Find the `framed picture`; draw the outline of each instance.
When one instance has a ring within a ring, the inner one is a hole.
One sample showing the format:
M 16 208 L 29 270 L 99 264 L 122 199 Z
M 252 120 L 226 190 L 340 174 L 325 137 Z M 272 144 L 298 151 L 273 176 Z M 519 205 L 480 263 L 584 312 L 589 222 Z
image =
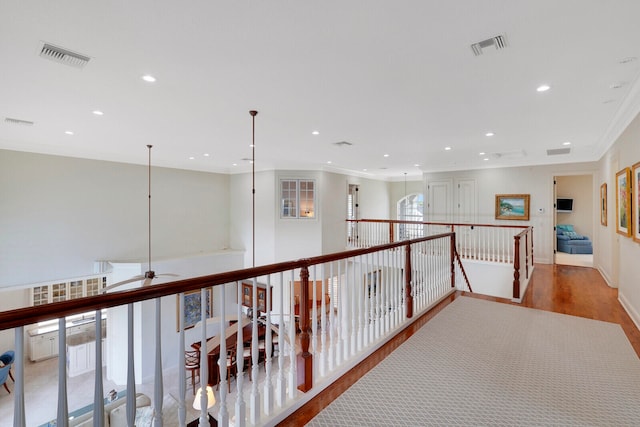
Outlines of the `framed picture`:
M 607 226 L 607 184 L 603 183 L 600 188 L 600 217 L 601 225 L 606 226 Z
M 640 242 L 640 195 L 638 190 L 640 183 L 640 162 L 633 164 L 632 168 L 631 193 L 633 200 L 631 204 L 632 213 L 631 217 L 632 219 L 632 233 L 634 241 Z
M 529 214 L 530 194 L 504 194 L 504 195 L 495 195 L 495 219 L 508 220 L 520 220 L 529 221 Z
M 187 329 L 193 327 L 196 323 L 201 321 L 201 293 L 199 289 L 196 291 L 184 292 L 184 328 Z M 212 318 L 213 308 L 212 288 L 207 288 L 207 318 Z M 176 308 L 177 330 L 180 331 L 179 300 L 180 295 L 176 295 Z
M 626 168 L 616 173 L 616 232 L 627 237 L 631 236 L 631 173 L 630 168 Z
M 378 289 L 377 289 L 380 282 L 381 270 L 377 270 L 370 272 L 365 275 L 365 291 L 369 298 L 375 298 Z

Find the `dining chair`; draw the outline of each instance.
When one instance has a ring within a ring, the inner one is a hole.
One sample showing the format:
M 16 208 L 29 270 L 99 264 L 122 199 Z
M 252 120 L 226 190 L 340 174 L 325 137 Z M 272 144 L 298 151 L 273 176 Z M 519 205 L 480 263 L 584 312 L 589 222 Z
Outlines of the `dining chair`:
M 200 382 L 200 350 L 195 350 L 191 351 L 186 349 L 185 354 L 185 370 L 190 371 L 193 393 L 195 396 L 195 383 L 196 385 L 195 377 L 197 374 L 198 378 L 198 382 Z
M 234 346 L 227 349 L 226 366 L 226 373 L 228 389 L 228 393 L 232 392 L 231 391 L 230 379 L 232 375 L 237 376 L 237 367 L 236 362 L 237 358 L 236 351 L 236 347 Z M 216 390 L 219 390 L 220 376 L 219 374 L 218 378 L 218 382 L 216 386 Z

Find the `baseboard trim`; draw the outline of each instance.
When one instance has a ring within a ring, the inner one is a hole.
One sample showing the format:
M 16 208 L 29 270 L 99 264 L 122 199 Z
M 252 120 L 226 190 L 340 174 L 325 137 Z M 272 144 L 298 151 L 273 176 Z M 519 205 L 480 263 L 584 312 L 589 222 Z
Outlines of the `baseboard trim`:
M 618 293 L 618 300 L 621 304 L 623 308 L 627 313 L 638 329 L 640 330 L 640 315 L 634 308 L 620 291 Z

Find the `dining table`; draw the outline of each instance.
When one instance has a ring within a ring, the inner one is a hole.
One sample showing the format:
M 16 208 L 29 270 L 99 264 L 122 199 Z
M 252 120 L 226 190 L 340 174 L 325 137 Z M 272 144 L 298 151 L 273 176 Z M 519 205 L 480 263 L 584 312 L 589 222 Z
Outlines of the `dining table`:
M 222 333 L 207 339 L 205 348 L 208 356 L 208 374 L 207 385 L 213 386 L 218 384 L 219 380 L 219 369 L 218 362 L 220 355 L 220 346 Z M 224 330 L 224 335 L 226 343 L 226 348 L 236 347 L 237 343 L 237 336 L 238 328 L 237 323 L 233 323 Z M 253 333 L 252 319 L 242 318 L 242 334 L 243 332 L 242 342 L 250 345 Z M 263 325 L 258 325 L 258 335 L 259 339 L 264 339 L 266 332 L 266 327 Z M 201 351 L 201 340 L 191 344 L 191 347 Z

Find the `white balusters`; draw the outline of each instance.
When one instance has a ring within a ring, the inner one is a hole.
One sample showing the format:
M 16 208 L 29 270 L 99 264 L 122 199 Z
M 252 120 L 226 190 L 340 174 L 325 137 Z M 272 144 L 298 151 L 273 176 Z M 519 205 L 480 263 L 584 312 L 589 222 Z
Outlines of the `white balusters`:
M 24 326 L 15 327 L 15 354 L 14 371 L 15 375 L 14 394 L 14 404 L 13 427 L 25 427 L 26 423 L 25 415 L 24 392 L 24 362 L 25 358 L 24 351 Z
M 253 304 L 252 309 L 253 313 L 252 322 L 252 336 L 251 345 L 252 367 L 252 380 L 250 396 L 250 422 L 255 425 L 260 421 L 260 395 L 258 387 L 258 383 L 259 367 L 258 363 L 259 359 L 258 338 L 258 325 L 257 321 L 258 313 L 258 291 L 257 278 L 253 277 Z
M 291 278 L 289 286 L 290 291 L 289 294 L 289 302 L 290 310 L 288 330 L 289 334 L 289 359 L 290 361 L 288 383 L 288 394 L 289 398 L 295 398 L 297 386 L 296 382 L 297 378 L 296 348 L 295 350 L 296 336 L 295 307 L 294 288 L 294 272 L 292 269 L 291 274 Z
M 136 400 L 135 393 L 136 395 L 134 360 L 134 332 L 133 328 L 134 324 L 134 304 L 129 302 L 127 311 L 128 351 L 127 358 L 128 362 L 127 375 L 127 393 L 126 412 L 127 424 L 133 426 L 135 422 Z
M 200 358 L 200 383 L 202 391 L 200 405 L 201 408 L 199 420 L 199 425 L 208 425 L 208 419 L 207 408 L 208 402 L 206 388 L 209 376 L 208 369 L 207 335 L 207 325 L 206 321 L 207 317 L 207 310 L 208 306 L 207 301 L 207 290 L 204 288 L 201 289 L 201 325 Z M 226 340 L 221 340 L 221 345 L 220 349 L 222 357 L 222 342 Z
M 95 313 L 95 335 L 96 339 L 95 346 L 95 369 L 94 392 L 94 407 L 96 407 L 96 403 L 104 401 L 103 389 L 102 354 L 102 313 L 99 308 Z M 100 406 L 99 412 L 96 420 L 95 412 L 94 413 L 94 425 L 101 427 L 105 425 L 104 420 L 104 407 Z
M 273 412 L 274 406 L 274 389 L 271 376 L 272 374 L 272 353 L 273 347 L 272 336 L 271 309 L 270 305 L 272 300 L 271 289 L 271 276 L 267 276 L 266 291 L 266 300 L 267 304 L 266 309 L 266 325 L 265 340 L 264 344 L 265 348 L 265 368 L 266 376 L 264 384 L 264 413 L 268 416 Z
M 67 382 L 66 367 L 67 363 L 66 342 L 66 319 L 63 317 L 58 319 L 58 396 L 57 417 L 58 425 L 64 426 L 68 425 L 68 414 L 67 391 Z M 103 423 L 104 413 L 99 418 L 97 425 L 101 426 Z
M 186 393 L 186 379 L 185 356 L 185 334 L 184 330 L 185 326 L 184 317 L 184 293 L 180 293 L 178 296 L 179 336 L 178 355 L 179 377 L 179 383 L 178 416 L 180 426 L 186 425 L 186 409 L 185 405 Z
M 278 371 L 276 387 L 276 402 L 279 407 L 283 407 L 286 399 L 286 386 L 284 369 L 285 349 L 286 338 L 287 340 L 284 313 L 285 309 L 284 300 L 284 276 L 283 272 L 280 272 L 279 277 L 279 293 L 280 297 L 279 302 L 279 308 L 280 316 L 278 324 Z
M 242 287 L 241 282 L 236 281 L 237 295 L 237 318 L 236 347 L 237 351 L 236 356 L 236 381 L 237 389 L 235 407 L 235 427 L 244 427 L 246 424 L 246 404 L 244 400 L 244 356 L 240 357 L 240 352 L 244 353 L 243 332 L 243 320 L 242 306 L 241 302 L 243 297 L 242 292 Z
M 163 427 L 163 414 L 162 407 L 164 391 L 163 388 L 162 353 L 161 342 L 161 298 L 155 298 L 155 368 L 154 391 L 154 427 Z
M 229 423 L 229 417 L 227 405 L 227 393 L 228 389 L 227 378 L 227 357 L 226 336 L 225 332 L 227 327 L 226 314 L 226 284 L 219 286 L 220 292 L 220 316 L 219 327 L 220 343 L 219 366 L 219 380 L 220 384 L 219 391 L 220 397 L 219 410 L 217 419 L 219 427 L 228 427 Z M 207 315 L 203 305 L 202 314 L 203 312 L 203 325 L 206 321 Z M 204 392 L 206 389 L 201 377 L 201 385 L 203 388 L 203 396 L 208 394 Z M 206 301 L 206 294 L 206 287 L 203 291 L 203 300 Z M 209 423 L 203 424 L 201 413 L 200 425 L 209 425 Z M 207 408 L 206 404 L 200 408 Z M 238 324 L 242 323 L 239 318 Z M 204 345 L 205 351 L 206 354 L 206 345 Z M 207 307 L 211 304 L 207 302 Z M 206 398 L 202 400 L 207 400 Z

